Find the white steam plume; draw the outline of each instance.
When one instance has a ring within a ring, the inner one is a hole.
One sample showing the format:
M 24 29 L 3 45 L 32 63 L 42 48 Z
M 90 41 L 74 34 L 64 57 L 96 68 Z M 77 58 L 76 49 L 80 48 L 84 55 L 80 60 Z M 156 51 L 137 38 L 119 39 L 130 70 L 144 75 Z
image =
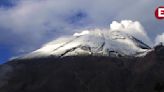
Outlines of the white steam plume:
M 150 46 L 152 46 L 152 43 L 146 32 L 143 27 L 140 23 L 141 22 L 135 21 L 134 22 L 130 20 L 122 20 L 120 23 L 116 21 L 113 21 L 111 25 L 110 23 L 110 30 L 113 31 L 122 31 L 123 32 L 131 35 L 142 41 Z
M 164 45 L 164 33 L 160 34 L 162 35 L 157 35 L 156 39 L 155 40 L 155 45 L 157 45 L 162 42 Z

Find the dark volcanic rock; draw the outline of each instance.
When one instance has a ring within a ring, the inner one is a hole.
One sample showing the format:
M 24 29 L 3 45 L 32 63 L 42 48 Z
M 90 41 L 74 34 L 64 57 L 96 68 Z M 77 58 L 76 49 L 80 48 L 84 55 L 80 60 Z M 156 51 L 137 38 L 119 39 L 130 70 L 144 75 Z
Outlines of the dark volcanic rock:
M 159 47 L 156 47 L 155 50 L 150 52 L 147 56 L 138 58 L 124 57 L 117 58 L 105 57 L 92 57 L 94 56 L 86 57 L 69 57 L 59 58 L 51 57 L 34 59 L 18 60 L 14 60 L 0 66 L 0 92 L 164 92 L 164 47 L 163 46 Z

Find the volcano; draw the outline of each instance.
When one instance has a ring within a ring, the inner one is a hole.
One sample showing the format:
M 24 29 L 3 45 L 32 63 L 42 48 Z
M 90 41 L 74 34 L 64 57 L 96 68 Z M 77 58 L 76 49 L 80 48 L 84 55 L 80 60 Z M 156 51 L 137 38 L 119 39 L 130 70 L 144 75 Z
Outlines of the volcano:
M 133 36 L 123 32 L 119 31 L 87 31 L 87 30 L 80 33 L 76 33 L 72 36 L 59 38 L 44 45 L 41 48 L 30 53 L 16 58 L 9 61 L 4 64 L 0 65 L 0 92 L 163 92 L 164 90 L 164 47 L 162 44 L 151 48 L 150 46 Z

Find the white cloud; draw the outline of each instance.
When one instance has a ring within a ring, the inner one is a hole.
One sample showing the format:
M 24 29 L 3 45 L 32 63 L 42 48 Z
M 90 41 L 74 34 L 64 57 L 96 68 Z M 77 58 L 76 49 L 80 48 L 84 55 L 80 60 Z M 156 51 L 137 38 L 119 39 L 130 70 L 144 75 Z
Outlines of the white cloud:
M 164 45 L 164 33 L 162 33 L 162 34 L 157 36 L 155 40 L 155 45 L 157 45 L 162 42 Z
M 154 36 L 154 34 L 152 30 L 156 29 L 154 21 L 154 15 L 152 15 L 154 11 L 154 7 L 155 8 L 163 1 L 156 1 L 138 0 L 134 1 L 130 0 L 125 0 L 122 2 L 119 0 L 19 0 L 14 7 L 6 9 L 2 7 L 1 9 L 0 7 L 0 32 L 4 34 L 0 34 L 0 43 L 10 45 L 17 49 L 16 50 L 20 49 L 20 45 L 21 47 L 21 52 L 23 48 L 24 49 L 30 51 L 27 49 L 33 49 L 40 46 L 42 44 L 54 38 L 58 37 L 62 35 L 70 34 L 74 33 L 75 30 L 82 29 L 88 27 L 94 28 L 95 27 L 102 28 L 106 27 L 107 28 L 111 22 L 111 21 L 116 20 L 121 20 L 126 18 L 127 19 L 138 20 L 144 23 L 143 25 L 152 25 L 155 27 L 152 29 L 146 32 L 150 31 Z M 73 18 L 78 16 L 76 16 L 79 12 L 84 13 L 86 16 L 80 20 L 75 18 L 76 19 Z M 134 33 L 138 38 L 140 33 L 141 34 L 146 36 L 146 38 L 142 38 L 148 40 L 147 36 L 145 32 L 139 32 L 139 30 L 137 30 L 136 34 Z M 70 20 L 78 21 L 72 24 L 71 25 Z M 146 26 L 145 28 L 151 28 Z M 163 24 L 163 21 L 162 23 L 159 24 Z M 142 21 L 147 21 L 145 22 Z M 146 23 L 149 22 L 148 24 Z M 150 42 L 145 42 L 148 43 Z

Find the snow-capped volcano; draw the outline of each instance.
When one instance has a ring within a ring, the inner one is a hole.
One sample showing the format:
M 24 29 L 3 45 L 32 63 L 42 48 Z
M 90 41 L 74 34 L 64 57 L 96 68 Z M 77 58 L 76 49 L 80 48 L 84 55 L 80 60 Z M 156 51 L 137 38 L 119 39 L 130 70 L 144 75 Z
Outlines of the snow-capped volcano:
M 112 24 L 110 24 L 110 29 L 99 29 L 85 30 L 79 33 L 75 33 L 71 36 L 67 37 L 62 37 L 56 40 L 49 42 L 39 49 L 22 57 L 23 58 L 43 57 L 52 56 L 64 57 L 65 56 L 111 56 L 141 56 L 146 55 L 147 52 L 150 51 L 151 48 L 140 40 L 142 39 L 142 40 L 150 45 L 150 42 L 148 37 L 144 29 L 140 23 L 136 21 L 134 22 L 128 20 L 124 20 L 119 23 L 115 21 L 112 22 Z
M 90 31 L 83 31 L 80 33 L 75 33 L 74 35 L 70 37 L 60 38 L 47 44 L 46 44 L 41 48 L 29 54 L 24 56 L 24 58 L 40 57 L 53 56 L 61 56 L 59 57 L 68 56 L 89 56 L 87 55 L 96 56 L 140 56 L 141 54 L 145 54 L 150 48 L 150 47 L 134 37 L 120 31 L 103 31 L 96 29 L 98 30 Z

